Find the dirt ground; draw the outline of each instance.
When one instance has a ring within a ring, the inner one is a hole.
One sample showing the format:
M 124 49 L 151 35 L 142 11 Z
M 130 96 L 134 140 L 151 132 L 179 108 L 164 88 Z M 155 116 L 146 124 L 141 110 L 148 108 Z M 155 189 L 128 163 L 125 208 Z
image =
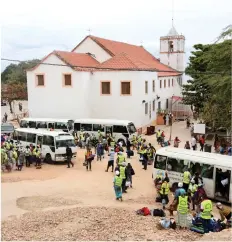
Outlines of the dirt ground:
M 107 157 L 101 161 L 93 161 L 92 166 L 92 171 L 87 171 L 82 164 L 84 159 L 84 149 L 79 149 L 74 168 L 67 169 L 65 165 L 43 165 L 42 170 L 37 170 L 33 165 L 29 168 L 24 167 L 22 171 L 14 171 L 11 173 L 2 174 L 2 240 L 12 241 L 13 240 L 61 241 L 68 240 L 72 241 L 77 240 L 129 240 L 133 241 L 138 240 L 159 240 L 163 241 L 172 240 L 182 240 L 186 241 L 193 240 L 206 240 L 204 236 L 198 234 L 190 231 L 176 230 L 164 230 L 159 228 L 158 224 L 159 218 L 149 216 L 145 217 L 136 215 L 134 211 L 146 206 L 150 208 L 161 208 L 161 204 L 155 203 L 156 194 L 152 179 L 152 166 L 148 166 L 148 171 L 143 170 L 136 154 L 130 161 L 135 171 L 135 176 L 133 176 L 133 188 L 128 190 L 127 194 L 123 195 L 123 202 L 116 201 L 112 183 L 114 174 L 111 172 L 104 172 L 107 165 Z M 221 236 L 219 232 L 217 239 L 225 241 L 230 239 L 230 230 L 227 236 Z M 146 138 L 153 143 L 155 139 L 154 135 Z M 181 123 L 178 127 L 181 129 Z M 209 237 L 212 240 L 216 240 Z

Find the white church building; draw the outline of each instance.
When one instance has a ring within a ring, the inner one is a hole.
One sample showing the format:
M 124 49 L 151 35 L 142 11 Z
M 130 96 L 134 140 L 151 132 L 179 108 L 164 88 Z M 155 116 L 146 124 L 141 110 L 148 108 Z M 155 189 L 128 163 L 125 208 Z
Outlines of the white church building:
M 73 119 L 82 118 L 117 119 L 129 120 L 133 122 L 137 128 L 145 127 L 155 122 L 158 110 L 170 109 L 170 99 L 174 96 L 181 96 L 182 74 L 184 70 L 185 37 L 177 33 L 173 26 L 166 37 L 160 37 L 160 60 L 156 58 L 141 46 L 101 38 L 90 35 L 84 38 L 71 52 L 63 51 L 54 51 L 46 56 L 36 67 L 27 71 L 28 102 L 29 116 L 33 118 L 69 118 Z

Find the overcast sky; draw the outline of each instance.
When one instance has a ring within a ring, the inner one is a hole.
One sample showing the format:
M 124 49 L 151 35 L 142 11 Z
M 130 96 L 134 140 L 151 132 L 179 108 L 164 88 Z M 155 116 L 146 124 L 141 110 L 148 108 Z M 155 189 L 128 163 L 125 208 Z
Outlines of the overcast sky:
M 1 1 L 1 20 L 2 26 L 1 37 L 2 58 L 26 60 L 36 58 L 41 58 L 54 50 L 70 50 L 82 40 L 85 36 L 89 34 L 88 29 L 91 29 L 91 34 L 97 36 L 114 40 L 122 41 L 139 45 L 142 43 L 144 47 L 157 57 L 159 56 L 159 38 L 166 35 L 171 27 L 172 23 L 172 0 L 119 0 L 115 1 L 111 0 L 65 0 L 61 1 L 43 0 L 36 1 L 26 0 L 9 0 L 5 1 Z M 199 43 L 212 43 L 222 30 L 223 28 L 232 23 L 232 0 L 174 0 L 174 25 L 178 33 L 185 35 L 186 39 L 186 62 L 193 45 Z M 10 63 L 1 61 L 1 71 Z

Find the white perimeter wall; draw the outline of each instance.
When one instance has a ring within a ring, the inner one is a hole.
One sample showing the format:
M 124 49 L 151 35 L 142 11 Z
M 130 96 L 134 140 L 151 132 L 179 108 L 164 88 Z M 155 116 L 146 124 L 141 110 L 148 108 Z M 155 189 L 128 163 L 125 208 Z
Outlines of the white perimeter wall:
M 88 52 L 95 55 L 96 60 L 100 62 L 101 63 L 111 58 L 111 56 L 95 42 L 90 38 L 89 37 L 81 43 L 74 51 L 74 52 L 79 53 L 88 53 Z
M 89 109 L 86 107 L 85 103 L 89 103 L 88 99 L 90 95 L 86 95 L 87 91 L 84 90 L 89 90 L 89 72 L 78 72 L 74 71 L 69 67 L 65 66 L 63 67 L 47 65 L 41 65 L 33 71 L 27 72 L 28 100 L 29 117 L 40 118 L 75 118 L 76 116 L 81 117 L 88 117 L 89 113 Z M 66 73 L 72 74 L 72 87 L 63 87 L 63 74 Z M 45 87 L 36 87 L 36 74 L 45 74 Z M 54 55 L 51 55 L 44 63 L 65 64 L 61 60 Z

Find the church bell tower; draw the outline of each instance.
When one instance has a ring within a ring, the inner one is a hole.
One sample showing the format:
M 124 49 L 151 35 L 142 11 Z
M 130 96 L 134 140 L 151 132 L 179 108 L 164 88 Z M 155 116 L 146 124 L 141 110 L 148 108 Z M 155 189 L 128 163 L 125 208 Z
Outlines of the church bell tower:
M 166 36 L 160 37 L 160 62 L 169 66 L 179 71 L 184 71 L 185 69 L 185 38 L 183 35 L 179 35 L 173 25 L 169 32 Z

